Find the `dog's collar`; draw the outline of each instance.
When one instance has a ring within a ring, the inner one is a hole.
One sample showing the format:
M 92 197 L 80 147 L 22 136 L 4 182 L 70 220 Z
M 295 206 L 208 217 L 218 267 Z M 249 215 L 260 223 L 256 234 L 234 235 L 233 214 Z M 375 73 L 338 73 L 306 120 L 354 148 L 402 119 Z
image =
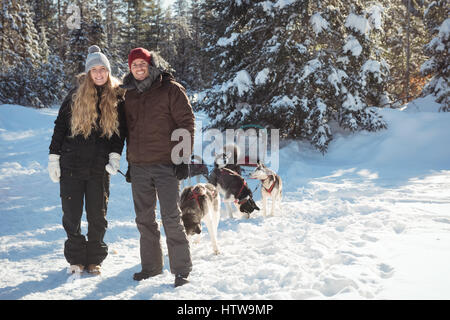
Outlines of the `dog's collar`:
M 246 203 L 250 198 L 249 194 L 248 196 L 244 198 L 239 200 L 240 199 L 235 199 L 235 201 L 234 202 L 240 205 L 242 205 Z

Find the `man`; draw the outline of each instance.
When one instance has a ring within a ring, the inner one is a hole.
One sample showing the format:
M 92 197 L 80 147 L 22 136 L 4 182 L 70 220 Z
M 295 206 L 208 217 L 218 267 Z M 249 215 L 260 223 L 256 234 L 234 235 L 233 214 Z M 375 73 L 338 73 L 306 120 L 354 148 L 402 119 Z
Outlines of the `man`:
M 134 279 L 139 281 L 162 273 L 163 265 L 163 256 L 160 241 L 160 233 L 155 213 L 157 196 L 160 202 L 160 213 L 166 236 L 171 271 L 175 276 L 175 287 L 185 284 L 192 267 L 189 244 L 181 220 L 181 212 L 179 208 L 179 182 L 175 174 L 175 167 L 171 158 L 172 148 L 178 143 L 171 141 L 171 135 L 174 130 L 180 128 L 188 130 L 191 135 L 191 146 L 193 145 L 195 116 L 184 89 L 170 74 L 162 70 L 163 60 L 155 53 L 142 48 L 136 48 L 130 51 L 128 59 L 129 67 L 131 72 L 125 77 L 122 88 L 127 89 L 125 97 L 125 113 L 128 130 L 127 143 L 127 157 L 130 167 L 130 173 L 137 226 L 140 233 L 140 250 L 142 271 L 134 274 Z

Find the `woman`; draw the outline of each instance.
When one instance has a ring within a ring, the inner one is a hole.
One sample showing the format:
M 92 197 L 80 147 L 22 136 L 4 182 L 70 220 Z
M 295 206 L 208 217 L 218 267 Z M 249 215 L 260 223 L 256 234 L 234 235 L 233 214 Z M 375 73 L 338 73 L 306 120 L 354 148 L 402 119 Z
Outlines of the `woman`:
M 103 241 L 107 226 L 106 213 L 109 194 L 109 174 L 116 174 L 120 166 L 120 159 L 124 143 L 124 137 L 126 130 L 123 109 L 123 90 L 119 88 L 119 81 L 112 76 L 109 62 L 98 46 L 90 46 L 85 66 L 85 73 L 78 76 L 79 86 L 71 91 L 65 99 L 61 106 L 56 120 L 51 143 L 48 168 L 50 177 L 53 182 L 60 182 L 60 191 L 63 213 L 63 226 L 67 234 L 67 239 L 64 246 L 64 256 L 69 263 L 71 272 L 81 272 L 86 268 L 89 273 L 99 274 L 102 261 L 106 258 L 108 251 L 107 245 Z M 87 240 L 81 233 L 81 221 L 84 200 L 88 225 Z

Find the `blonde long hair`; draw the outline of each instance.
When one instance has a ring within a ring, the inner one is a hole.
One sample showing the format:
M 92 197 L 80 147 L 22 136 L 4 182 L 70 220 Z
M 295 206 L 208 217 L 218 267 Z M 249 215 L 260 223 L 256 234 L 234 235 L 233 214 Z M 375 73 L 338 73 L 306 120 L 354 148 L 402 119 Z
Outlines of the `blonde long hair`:
M 98 114 L 96 108 L 98 100 L 97 92 L 89 71 L 88 73 L 82 73 L 77 76 L 79 87 L 72 96 L 72 102 L 71 133 L 73 138 L 76 135 L 82 135 L 85 139 L 89 137 L 93 128 L 97 128 L 97 122 Z M 101 111 L 101 117 L 99 122 L 100 128 L 102 132 L 101 136 L 109 138 L 115 133 L 119 135 L 119 123 L 117 107 L 119 96 L 123 96 L 124 90 L 119 87 L 120 81 L 109 74 L 108 79 L 104 86 L 101 96 L 101 101 L 99 107 Z

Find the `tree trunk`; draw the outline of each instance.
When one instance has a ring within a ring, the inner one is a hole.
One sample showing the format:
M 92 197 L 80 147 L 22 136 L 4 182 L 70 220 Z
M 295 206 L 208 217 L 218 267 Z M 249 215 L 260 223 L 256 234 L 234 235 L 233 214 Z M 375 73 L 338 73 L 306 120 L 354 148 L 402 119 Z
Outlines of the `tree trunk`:
M 410 0 L 408 0 L 407 7 L 407 37 L 406 58 L 406 65 L 405 86 L 405 103 L 407 103 L 409 99 L 409 94 L 410 74 Z

